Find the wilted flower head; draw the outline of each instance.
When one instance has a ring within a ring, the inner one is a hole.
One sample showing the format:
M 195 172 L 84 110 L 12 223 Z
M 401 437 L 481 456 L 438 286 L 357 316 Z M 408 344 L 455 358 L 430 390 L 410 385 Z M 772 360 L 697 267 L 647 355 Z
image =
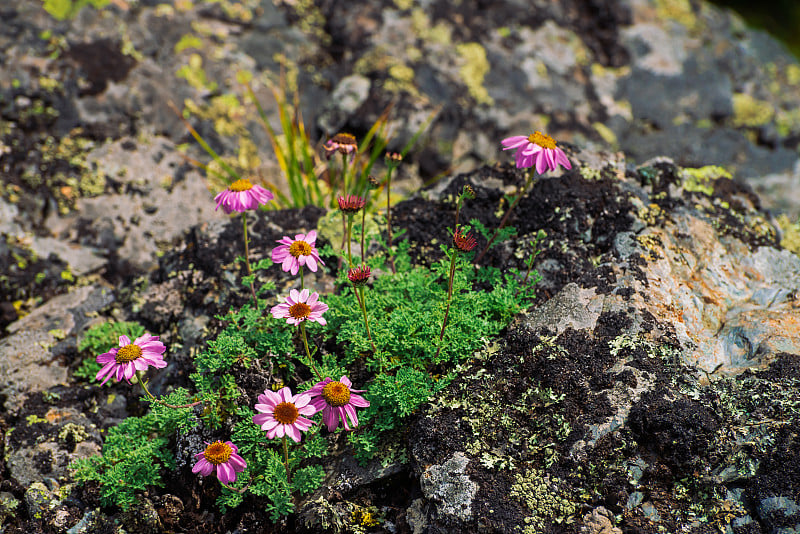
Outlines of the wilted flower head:
M 301 266 L 307 266 L 311 271 L 316 272 L 318 263 L 324 265 L 315 246 L 315 242 L 317 235 L 316 231 L 312 230 L 307 234 L 297 234 L 293 240 L 288 235 L 277 241 L 280 245 L 272 250 L 271 257 L 274 262 L 281 264 L 281 267 L 284 272 L 290 272 L 293 276 L 297 274 Z
M 159 337 L 146 334 L 135 339 L 132 343 L 127 335 L 119 336 L 119 347 L 112 348 L 109 352 L 97 356 L 96 361 L 103 366 L 96 376 L 96 380 L 103 378 L 103 384 L 114 375 L 117 381 L 121 381 L 123 378 L 129 381 L 137 371 L 144 371 L 150 366 L 158 368 L 163 368 L 167 365 L 163 358 L 163 354 L 166 349 L 165 345 L 159 341 Z
M 217 478 L 224 484 L 229 484 L 236 480 L 236 474 L 243 471 L 247 465 L 245 461 L 238 453 L 238 448 L 230 441 L 223 442 L 219 440 L 213 443 L 207 443 L 206 449 L 202 452 L 195 455 L 199 460 L 192 469 L 192 473 L 198 473 L 204 476 L 208 476 L 216 470 Z
M 249 179 L 240 179 L 230 184 L 228 188 L 215 195 L 216 209 L 221 206 L 226 213 L 237 212 L 243 212 L 247 210 L 258 208 L 259 205 L 265 204 L 274 198 L 273 193 L 266 189 L 256 184 L 252 184 Z
M 469 252 L 473 250 L 477 244 L 477 240 L 472 234 L 471 232 L 463 233 L 461 229 L 457 229 L 453 236 L 453 243 L 457 249 L 463 252 Z
M 365 285 L 367 283 L 371 273 L 370 267 L 364 264 L 359 266 L 348 270 L 347 276 L 349 280 L 353 285 L 357 287 Z
M 325 143 L 326 156 L 329 158 L 337 151 L 342 154 L 349 155 L 352 159 L 357 151 L 358 147 L 355 137 L 353 135 L 346 133 L 339 133 Z
M 376 189 L 380 187 L 380 183 L 374 176 L 370 175 L 368 177 L 368 182 L 371 189 Z
M 395 167 L 401 163 L 404 157 L 399 153 L 395 152 L 386 152 L 385 158 L 386 164 L 390 166 Z
M 346 376 L 342 376 L 339 381 L 334 381 L 328 377 L 314 386 L 307 393 L 312 396 L 312 404 L 318 411 L 322 410 L 323 421 L 329 431 L 333 432 L 338 426 L 341 419 L 345 430 L 351 430 L 350 425 L 354 428 L 358 426 L 358 420 L 355 407 L 364 408 L 371 404 L 358 394 L 365 391 L 351 389 L 352 383 Z M 348 417 L 351 422 L 348 426 Z
M 345 196 L 339 196 L 337 200 L 340 210 L 346 213 L 351 214 L 356 213 L 365 207 L 366 201 L 364 198 L 354 195 L 347 195 Z
M 517 149 L 515 156 L 517 168 L 526 168 L 535 166 L 537 173 L 541 174 L 548 170 L 555 170 L 559 164 L 567 169 L 571 169 L 571 164 L 562 150 L 557 147 L 554 138 L 537 131 L 527 137 L 523 136 L 513 136 L 502 140 L 503 150 Z
M 468 185 L 464 185 L 462 192 L 462 195 L 466 198 L 470 199 L 474 199 L 476 195 L 474 190 L 472 186 Z
M 276 393 L 266 389 L 263 394 L 258 396 L 258 402 L 255 406 L 256 411 L 261 412 L 253 417 L 253 422 L 267 432 L 268 439 L 280 438 L 286 435 L 298 443 L 302 440 L 300 432 L 306 432 L 314 422 L 302 416 L 312 416 L 319 410 L 311 404 L 311 396 L 307 393 L 303 393 L 293 396 L 289 387 L 284 387 Z
M 328 305 L 318 301 L 319 296 L 317 292 L 309 293 L 308 288 L 298 292 L 295 288 L 290 291 L 290 296 L 286 298 L 284 303 L 279 304 L 271 308 L 271 314 L 276 318 L 286 318 L 288 324 L 299 324 L 306 320 L 318 322 L 323 325 L 327 324 L 322 314 L 328 310 Z

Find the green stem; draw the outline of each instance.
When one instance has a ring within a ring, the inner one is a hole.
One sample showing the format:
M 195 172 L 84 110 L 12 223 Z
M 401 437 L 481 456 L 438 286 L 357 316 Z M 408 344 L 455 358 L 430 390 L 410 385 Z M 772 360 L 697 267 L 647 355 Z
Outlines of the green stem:
M 347 154 L 341 152 L 342 166 L 342 175 L 343 187 L 344 195 L 347 196 L 348 192 L 348 180 L 349 176 L 347 158 Z
M 393 236 L 392 234 L 391 221 L 390 188 L 391 188 L 391 177 L 394 167 L 390 165 L 387 171 L 387 196 L 386 200 L 387 218 L 387 246 L 390 252 L 390 264 L 393 274 L 396 274 L 396 269 L 393 256 L 391 256 L 391 251 Z
M 456 250 L 451 250 L 451 260 L 449 276 L 448 290 L 446 310 L 443 320 L 436 354 L 434 359 L 434 363 L 438 358 L 442 347 L 443 337 L 448 320 L 451 303 L 452 300 L 453 284 L 456 262 L 456 257 L 457 253 Z
M 366 303 L 364 291 L 364 287 L 360 287 L 356 289 L 359 295 L 360 294 L 359 302 L 363 315 L 366 329 L 370 343 L 374 352 L 377 353 L 377 349 L 372 337 L 371 334 L 368 318 L 366 307 Z
M 290 471 L 288 453 L 288 445 L 286 435 L 284 435 L 282 439 L 284 452 L 284 463 L 286 471 L 287 479 L 287 483 L 291 484 Z
M 346 238 L 347 249 L 348 267 L 353 269 L 353 263 L 352 259 L 351 246 L 352 221 L 353 218 L 352 215 L 348 215 L 346 234 L 345 238 Z
M 494 233 L 485 247 L 475 259 L 474 262 L 478 263 L 490 248 L 497 236 L 499 232 L 506 224 L 511 213 L 520 201 L 533 179 L 533 168 L 532 166 L 525 183 L 516 196 L 514 200 L 504 215 Z
M 299 271 L 301 283 L 301 290 L 305 288 L 304 285 L 304 269 L 302 265 L 299 267 Z
M 184 405 L 172 405 L 165 402 L 163 400 L 157 399 L 152 395 L 147 387 L 146 382 L 143 380 L 144 376 L 144 371 L 137 371 L 136 374 L 139 383 L 142 387 L 146 394 L 151 400 L 167 407 L 175 409 L 180 408 L 187 408 L 196 406 L 202 403 L 202 401 L 199 401 L 192 403 Z
M 307 358 L 307 363 L 319 380 L 323 380 L 322 374 L 318 370 L 314 364 L 310 352 L 305 327 L 305 323 L 301 321 L 300 328 L 303 342 Z
M 366 205 L 362 210 L 362 214 L 361 237 L 361 261 L 363 264 L 366 260 L 365 239 L 365 225 L 366 209 Z
M 245 260 L 248 276 L 252 276 L 252 272 L 249 260 L 249 244 L 247 224 L 246 211 L 242 211 L 243 229 L 244 240 L 245 254 Z M 251 290 L 254 301 L 256 308 L 258 307 L 258 303 L 254 286 L 254 280 L 251 280 L 250 285 Z

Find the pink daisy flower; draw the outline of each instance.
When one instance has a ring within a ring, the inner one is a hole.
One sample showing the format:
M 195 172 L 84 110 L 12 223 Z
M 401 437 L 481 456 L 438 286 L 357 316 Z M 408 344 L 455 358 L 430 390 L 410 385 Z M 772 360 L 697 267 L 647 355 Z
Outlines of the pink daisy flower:
M 277 241 L 280 245 L 272 250 L 271 257 L 274 262 L 282 264 L 281 267 L 284 272 L 290 272 L 293 276 L 297 274 L 301 266 L 307 266 L 311 271 L 316 272 L 318 263 L 324 265 L 315 246 L 315 242 L 317 235 L 316 231 L 312 230 L 307 234 L 297 234 L 293 241 L 288 235 Z
M 236 474 L 243 471 L 247 465 L 245 461 L 238 453 L 238 448 L 230 441 L 223 442 L 219 440 L 213 443 L 207 443 L 206 449 L 202 452 L 195 455 L 199 460 L 193 467 L 192 472 L 201 474 L 203 476 L 210 476 L 216 469 L 216 475 L 220 482 L 226 485 L 236 481 Z
M 288 324 L 297 325 L 306 320 L 315 321 L 323 325 L 327 324 L 322 314 L 328 310 L 328 305 L 318 301 L 319 296 L 317 292 L 309 293 L 308 288 L 298 292 L 295 288 L 290 291 L 290 296 L 286 298 L 285 302 L 277 305 L 271 308 L 271 314 L 276 318 L 286 318 Z
M 527 168 L 535 165 L 537 174 L 542 174 L 548 170 L 555 170 L 559 164 L 567 169 L 571 169 L 571 165 L 564 152 L 556 146 L 555 140 L 548 135 L 537 131 L 528 137 L 522 136 L 513 136 L 502 140 L 503 150 L 517 149 L 515 156 L 517 168 Z
M 96 361 L 103 366 L 96 376 L 96 381 L 104 377 L 102 384 L 114 375 L 119 382 L 123 379 L 129 381 L 137 371 L 144 371 L 150 366 L 158 368 L 163 368 L 167 365 L 163 358 L 163 354 L 166 349 L 165 345 L 159 341 L 159 337 L 146 334 L 131 342 L 128 336 L 119 336 L 119 347 L 112 348 L 109 352 L 97 356 Z
M 215 195 L 216 209 L 221 206 L 226 213 L 237 212 L 243 212 L 247 210 L 258 208 L 259 205 L 265 204 L 274 198 L 273 193 L 266 189 L 258 185 L 253 184 L 247 179 L 240 179 L 230 184 L 228 188 Z
M 354 157 L 358 149 L 356 139 L 352 134 L 346 133 L 339 133 L 327 141 L 324 147 L 326 151 L 327 158 L 330 159 L 333 154 L 338 151 L 340 153 L 344 155 L 349 155 L 351 162 Z
M 366 391 L 351 389 L 352 383 L 346 376 L 342 376 L 339 381 L 333 381 L 329 376 L 306 392 L 313 397 L 311 403 L 317 411 L 322 411 L 323 421 L 329 432 L 335 431 L 341 420 L 346 431 L 351 429 L 347 422 L 348 417 L 353 428 L 359 425 L 355 407 L 364 408 L 371 404 L 361 396 L 356 394 Z
M 312 397 L 306 393 L 301 393 L 293 396 L 289 387 L 284 387 L 276 393 L 266 389 L 263 394 L 258 396 L 258 402 L 255 406 L 256 411 L 261 412 L 253 417 L 253 422 L 266 432 L 269 439 L 280 438 L 287 436 L 299 443 L 301 439 L 300 431 L 307 432 L 314 422 L 302 416 L 312 416 L 318 411 L 310 402 Z

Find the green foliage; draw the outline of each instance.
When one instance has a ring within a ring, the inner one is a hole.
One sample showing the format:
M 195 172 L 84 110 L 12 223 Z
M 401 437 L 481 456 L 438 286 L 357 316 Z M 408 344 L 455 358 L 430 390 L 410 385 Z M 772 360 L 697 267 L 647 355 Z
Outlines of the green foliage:
M 502 243 L 517 234 L 516 228 L 512 226 L 507 226 L 497 230 L 497 235 L 489 248 L 492 248 Z M 495 231 L 496 230 L 487 227 L 477 219 L 470 219 L 470 226 L 474 229 L 488 242 L 492 237 Z
M 366 354 L 368 368 L 379 371 L 364 396 L 371 402 L 370 407 L 359 412 L 359 431 L 348 435 L 359 459 L 368 459 L 381 452 L 382 444 L 393 431 L 402 428 L 408 416 L 431 396 L 449 383 L 450 377 L 440 377 L 435 374 L 438 368 L 451 368 L 453 364 L 469 359 L 491 337 L 496 336 L 527 303 L 529 297 L 519 284 L 517 271 L 505 273 L 493 268 L 476 269 L 465 255 L 457 254 L 452 305 L 441 351 L 436 359 L 437 345 L 446 302 L 449 258 L 443 259 L 429 268 L 410 266 L 405 246 L 400 246 L 396 260 L 397 274 L 385 274 L 374 279 L 373 287 L 366 294 L 371 330 L 378 351 L 373 355 L 355 298 L 347 285 L 339 295 L 327 295 L 324 300 L 329 306 L 325 335 L 341 347 L 341 363 L 346 366 Z M 473 290 L 477 284 L 492 288 L 487 291 Z
M 303 447 L 289 446 L 289 466 L 292 471 L 291 482 L 287 481 L 286 468 L 278 440 L 274 445 L 264 447 L 265 436 L 263 431 L 251 421 L 255 413 L 248 407 L 239 407 L 236 413 L 238 421 L 234 426 L 231 439 L 239 449 L 239 453 L 246 458 L 248 466 L 231 486 L 237 488 L 243 487 L 249 482 L 248 491 L 254 495 L 266 497 L 268 501 L 266 508 L 272 521 L 276 521 L 281 517 L 294 511 L 292 493 L 307 494 L 315 490 L 324 480 L 324 471 L 320 465 L 312 465 L 296 468 L 303 458 L 324 454 L 327 448 L 324 441 L 317 435 L 304 437 Z M 241 494 L 224 488 L 217 502 L 223 512 L 240 504 L 242 499 Z
M 70 467 L 74 470 L 74 479 L 80 482 L 94 481 L 99 483 L 101 503 L 106 506 L 116 505 L 125 510 L 135 502 L 136 491 L 145 491 L 148 486 L 163 486 L 162 470 L 174 468 L 174 458 L 168 446 L 170 436 L 177 430 L 185 432 L 192 428 L 196 423 L 191 409 L 169 409 L 153 404 L 153 411 L 142 417 L 128 417 L 118 425 L 109 429 L 103 447 L 103 455 L 76 460 Z M 184 404 L 188 402 L 188 395 L 185 389 L 177 389 L 164 399 L 169 403 Z
M 90 6 L 96 9 L 102 9 L 110 3 L 110 0 L 43 0 L 43 7 L 50 15 L 59 20 L 73 19 L 83 7 Z
M 83 359 L 79 367 L 73 372 L 73 376 L 88 381 L 93 381 L 102 366 L 96 360 L 97 355 L 107 352 L 112 348 L 118 346 L 120 336 L 127 335 L 132 341 L 145 333 L 145 328 L 135 322 L 122 321 L 118 322 L 112 321 L 99 323 L 89 328 L 83 338 L 78 344 L 78 351 L 83 352 L 88 352 L 87 356 Z

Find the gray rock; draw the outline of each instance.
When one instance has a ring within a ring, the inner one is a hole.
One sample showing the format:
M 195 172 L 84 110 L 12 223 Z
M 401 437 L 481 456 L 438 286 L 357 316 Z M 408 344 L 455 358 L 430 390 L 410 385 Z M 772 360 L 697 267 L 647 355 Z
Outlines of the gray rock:
M 469 460 L 463 453 L 457 452 L 441 465 L 434 465 L 427 467 L 421 477 L 422 490 L 426 498 L 436 503 L 439 514 L 447 516 L 453 516 L 464 521 L 469 520 L 472 514 L 472 502 L 479 486 L 465 473 Z
M 56 297 L 39 307 L 29 314 L 8 326 L 9 336 L 0 340 L 0 373 L 7 379 L 0 387 L 0 392 L 6 396 L 5 409 L 13 413 L 21 407 L 26 397 L 35 392 L 44 391 L 54 386 L 65 384 L 67 379 L 67 369 L 57 358 L 69 347 L 75 347 L 77 334 L 89 319 L 86 314 L 102 309 L 114 300 L 113 293 L 106 289 L 94 286 L 83 286 L 70 293 Z

